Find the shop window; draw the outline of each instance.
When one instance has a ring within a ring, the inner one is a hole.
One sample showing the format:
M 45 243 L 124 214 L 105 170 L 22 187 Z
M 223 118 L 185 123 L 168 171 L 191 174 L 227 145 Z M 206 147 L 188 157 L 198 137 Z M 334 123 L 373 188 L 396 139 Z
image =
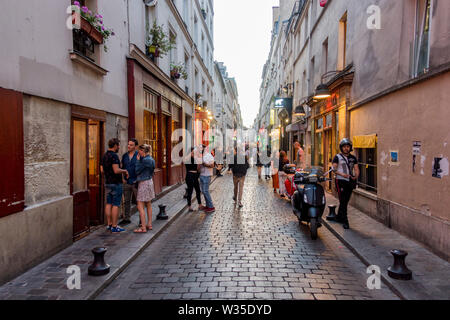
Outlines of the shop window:
M 358 157 L 358 161 L 360 172 L 360 176 L 358 180 L 358 184 L 359 188 L 375 193 L 377 193 L 377 160 L 376 162 L 377 148 L 359 148 L 361 149 L 356 149 L 356 153 Z
M 157 115 L 154 113 L 144 110 L 144 143 L 150 145 L 152 148 L 152 155 L 153 159 L 157 162 L 158 146 L 157 142 L 158 130 Z M 160 167 L 160 163 L 157 163 L 157 168 L 158 167 Z

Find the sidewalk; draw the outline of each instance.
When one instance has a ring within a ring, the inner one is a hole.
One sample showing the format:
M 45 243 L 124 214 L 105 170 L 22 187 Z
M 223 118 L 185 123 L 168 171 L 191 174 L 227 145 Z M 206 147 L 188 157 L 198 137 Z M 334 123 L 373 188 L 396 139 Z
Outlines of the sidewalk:
M 187 210 L 187 203 L 183 196 L 187 186 L 184 184 L 164 195 L 152 204 L 153 214 L 153 230 L 145 234 L 134 234 L 133 231 L 139 223 L 139 214 L 132 215 L 132 224 L 125 227 L 126 233 L 112 235 L 106 228 L 101 228 L 62 251 L 13 280 L 0 287 L 0 300 L 88 300 L 93 299 L 109 284 L 153 242 L 176 218 Z M 96 247 L 106 247 L 108 251 L 105 256 L 105 262 L 111 266 L 109 275 L 98 277 L 88 276 L 88 267 L 92 264 L 93 256 L 91 250 Z M 78 265 L 81 270 L 81 290 L 68 290 L 66 283 L 71 274 L 66 273 L 67 268 L 72 265 Z M 168 221 L 160 221 L 156 220 L 160 204 L 167 205 L 166 212 L 169 217 Z M 213 183 L 217 178 L 213 176 Z
M 366 265 L 378 265 L 381 269 L 382 283 L 390 288 L 403 299 L 412 300 L 450 300 L 450 263 L 437 256 L 418 243 L 385 226 L 353 207 L 349 206 L 348 213 L 351 230 L 344 230 L 341 224 L 334 222 L 327 221 L 328 207 L 324 213 L 323 224 L 335 235 Z M 406 265 L 413 273 L 413 279 L 409 281 L 401 281 L 390 278 L 387 273 L 387 268 L 393 264 L 393 257 L 389 252 L 394 249 L 399 249 L 407 251 Z M 327 193 L 327 205 L 339 205 L 339 201 L 331 195 Z

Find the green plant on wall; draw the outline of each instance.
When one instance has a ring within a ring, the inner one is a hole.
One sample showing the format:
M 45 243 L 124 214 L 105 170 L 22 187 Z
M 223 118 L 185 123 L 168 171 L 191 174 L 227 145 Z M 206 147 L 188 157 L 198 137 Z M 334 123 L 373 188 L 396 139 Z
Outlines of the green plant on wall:
M 177 64 L 171 63 L 170 66 L 171 71 L 171 75 L 176 76 L 177 74 L 180 76 L 185 80 L 187 80 L 188 76 L 187 71 L 186 73 L 185 65 L 181 63 Z M 176 78 L 178 78 L 177 76 Z
M 146 28 L 147 32 L 146 39 L 146 44 L 149 49 L 149 53 L 155 54 L 155 56 L 163 56 L 167 54 L 170 50 L 176 48 L 176 44 L 175 39 L 171 39 L 163 30 L 163 25 L 159 26 L 155 20 L 152 27 L 147 24 Z

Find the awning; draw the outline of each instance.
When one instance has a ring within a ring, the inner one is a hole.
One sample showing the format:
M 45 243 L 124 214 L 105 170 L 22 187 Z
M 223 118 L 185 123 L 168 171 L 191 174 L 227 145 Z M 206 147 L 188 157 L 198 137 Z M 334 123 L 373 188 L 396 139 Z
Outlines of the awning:
M 305 131 L 307 127 L 306 125 L 306 121 L 304 122 L 300 122 L 294 123 L 286 127 L 286 132 L 290 132 Z
M 353 144 L 354 148 L 376 148 L 377 140 L 377 135 L 375 134 L 371 135 L 359 136 L 354 136 L 353 139 Z

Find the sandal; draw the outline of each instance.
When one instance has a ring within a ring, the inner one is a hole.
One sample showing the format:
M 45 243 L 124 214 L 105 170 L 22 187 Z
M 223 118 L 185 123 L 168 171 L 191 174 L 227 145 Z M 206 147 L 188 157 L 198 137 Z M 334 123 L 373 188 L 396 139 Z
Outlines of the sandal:
M 140 228 L 135 230 L 134 229 L 134 233 L 147 233 L 147 230 L 142 229 L 144 228 Z
M 151 230 L 149 231 L 153 230 L 152 226 L 147 226 L 147 230 Z

